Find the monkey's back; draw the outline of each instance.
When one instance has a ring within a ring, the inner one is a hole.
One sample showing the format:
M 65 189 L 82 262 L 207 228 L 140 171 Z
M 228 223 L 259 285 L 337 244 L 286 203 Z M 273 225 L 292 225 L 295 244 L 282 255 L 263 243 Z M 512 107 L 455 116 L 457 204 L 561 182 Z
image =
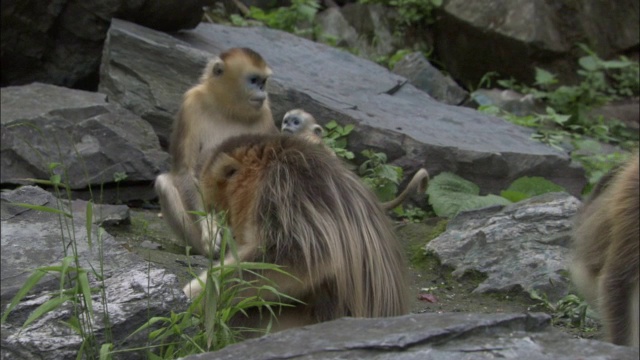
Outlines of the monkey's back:
M 260 186 L 254 190 L 258 195 L 256 210 L 258 235 L 268 257 L 263 260 L 286 266 L 303 267 L 320 285 L 310 291 L 332 303 L 331 309 L 316 309 L 316 315 L 322 321 L 343 316 L 368 317 L 393 316 L 408 313 L 406 269 L 402 247 L 394 233 L 390 221 L 372 192 L 323 145 L 311 144 L 303 139 L 284 135 L 247 135 L 225 143 L 220 147 L 220 151 L 233 153 L 233 149 L 239 147 L 256 158 L 252 161 L 262 167 Z

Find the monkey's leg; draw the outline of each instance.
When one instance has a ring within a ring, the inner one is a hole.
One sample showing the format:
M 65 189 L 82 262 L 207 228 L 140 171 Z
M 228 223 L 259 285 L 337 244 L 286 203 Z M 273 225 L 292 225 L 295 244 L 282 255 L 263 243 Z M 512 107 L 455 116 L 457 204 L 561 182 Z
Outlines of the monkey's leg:
M 602 319 L 606 332 L 608 340 L 615 344 L 622 345 L 631 345 L 632 341 L 638 342 L 637 335 L 635 339 L 631 339 L 632 333 L 632 324 L 637 323 L 638 319 L 632 317 L 634 312 L 632 306 L 638 307 L 638 304 L 632 304 L 634 292 L 638 285 L 638 273 L 637 262 L 629 261 L 628 257 L 627 248 L 620 246 L 616 246 L 611 249 L 601 275 L 600 284 L 598 284 L 599 294 L 599 307 Z

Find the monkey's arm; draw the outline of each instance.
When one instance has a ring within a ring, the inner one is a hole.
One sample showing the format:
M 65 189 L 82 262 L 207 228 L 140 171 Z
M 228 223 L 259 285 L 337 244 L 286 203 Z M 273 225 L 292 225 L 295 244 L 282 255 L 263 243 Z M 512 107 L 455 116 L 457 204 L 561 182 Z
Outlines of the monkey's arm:
M 403 192 L 394 199 L 390 201 L 385 202 L 381 204 L 384 210 L 389 210 L 393 209 L 402 203 L 411 191 L 416 190 L 420 193 L 424 193 L 427 187 L 429 179 L 429 175 L 426 169 L 421 168 L 414 176 Z

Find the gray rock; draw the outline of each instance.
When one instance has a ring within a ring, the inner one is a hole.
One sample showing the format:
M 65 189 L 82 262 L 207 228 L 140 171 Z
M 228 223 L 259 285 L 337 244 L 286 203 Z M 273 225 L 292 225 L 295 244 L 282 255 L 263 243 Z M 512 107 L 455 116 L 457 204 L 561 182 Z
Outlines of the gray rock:
M 195 27 L 201 21 L 203 0 L 172 1 L 160 0 L 128 1 L 95 1 L 57 0 L 43 4 L 38 1 L 3 1 L 1 7 L 2 40 L 0 61 L 3 63 L 1 86 L 19 85 L 37 81 L 85 89 L 95 89 L 98 79 L 98 72 L 102 47 L 111 18 L 115 16 L 135 22 L 158 30 L 169 31 Z
M 484 0 L 471 2 L 464 0 L 451 0 L 444 3 L 439 20 L 435 24 L 437 29 L 435 42 L 437 55 L 454 78 L 466 84 L 476 85 L 485 74 L 491 71 L 498 71 L 501 76 L 530 83 L 534 81 L 535 67 L 540 67 L 555 73 L 563 80 L 575 80 L 578 67 L 573 47 L 577 43 L 589 44 L 602 58 L 608 58 L 638 46 L 640 39 L 638 31 L 639 15 L 638 1 L 630 0 L 607 3 L 596 0 L 564 1 L 550 2 L 542 0 Z
M 68 180 L 63 176 L 62 181 L 74 189 L 84 189 L 91 185 L 95 186 L 94 190 L 97 195 L 100 185 L 115 184 L 114 173 L 123 172 L 128 176 L 122 183 L 147 181 L 147 194 L 139 193 L 137 198 L 153 197 L 153 191 L 148 184 L 159 173 L 168 170 L 168 155 L 161 150 L 156 136 L 150 125 L 136 115 L 115 104 L 108 104 L 101 94 L 68 89 L 50 85 L 36 83 L 25 86 L 3 88 L 1 95 L 2 137 L 0 160 L 2 167 L 1 182 L 17 184 L 28 183 L 20 179 L 31 178 L 49 180 L 51 163 L 61 163 L 55 173 L 68 176 Z
M 544 314 L 473 314 L 451 313 L 438 314 L 428 313 L 389 318 L 365 319 L 346 318 L 297 329 L 292 329 L 227 347 L 217 352 L 188 356 L 184 360 L 203 360 L 207 359 L 226 360 L 243 359 L 264 360 L 287 359 L 377 359 L 381 360 L 394 359 L 406 360 L 511 359 L 527 360 L 593 358 L 604 359 L 637 359 L 639 349 L 617 346 L 599 341 L 574 339 L 567 335 L 553 331 L 549 326 L 549 316 Z
M 176 276 L 147 263 L 140 257 L 127 251 L 108 234 L 94 225 L 91 229 L 93 247 L 88 247 L 85 209 L 86 202 L 74 202 L 70 205 L 64 201 L 59 201 L 46 191 L 32 186 L 25 186 L 16 190 L 2 193 L 0 202 L 2 227 L 1 280 L 2 308 L 6 306 L 36 268 L 59 265 L 64 255 L 63 248 L 74 237 L 81 268 L 99 270 L 103 264 L 104 286 L 108 301 L 105 305 L 99 293 L 94 294 L 92 298 L 95 317 L 93 328 L 99 343 L 106 341 L 103 312 L 106 306 L 109 316 L 109 326 L 113 335 L 113 340 L 121 349 L 130 346 L 138 346 L 146 340 L 146 334 L 123 341 L 147 320 L 149 316 L 167 315 L 170 310 L 181 311 L 188 305 Z M 82 340 L 79 336 L 60 321 L 68 321 L 72 311 L 71 304 L 67 303 L 21 330 L 22 325 L 28 315 L 40 305 L 51 298 L 50 291 L 59 289 L 60 283 L 58 278 L 47 276 L 29 294 L 9 316 L 6 323 L 2 324 L 2 359 L 75 359 Z M 73 215 L 73 219 L 62 217 L 63 231 L 58 214 L 17 207 L 13 202 L 25 203 L 63 210 Z M 95 206 L 93 213 L 112 212 L 114 207 Z M 91 287 L 102 287 L 102 283 L 97 281 L 89 270 Z M 141 354 L 127 354 L 128 358 L 141 358 Z M 103 218 L 94 218 L 95 222 L 107 220 Z
M 565 274 L 568 264 L 572 218 L 581 202 L 574 197 L 563 193 L 549 193 L 525 200 L 503 208 L 499 206 L 461 213 L 449 222 L 445 233 L 427 243 L 426 250 L 435 253 L 443 264 L 454 268 L 453 275 L 460 277 L 468 271 L 478 271 L 488 276 L 477 288 L 473 292 L 504 292 L 520 288 L 529 293 L 533 290 L 546 294 L 551 301 L 556 301 L 567 294 L 569 281 Z
M 432 176 L 444 171 L 454 172 L 476 183 L 486 192 L 499 191 L 521 176 L 542 176 L 561 185 L 571 193 L 578 195 L 585 183 L 582 169 L 572 166 L 568 155 L 530 139 L 531 131 L 470 109 L 454 107 L 439 103 L 398 76 L 375 64 L 334 48 L 305 40 L 283 32 L 262 28 L 234 28 L 211 24 L 202 24 L 193 31 L 178 33 L 173 37 L 126 22 L 113 20 L 103 57 L 101 90 L 110 95 L 108 99 L 122 104 L 151 122 L 161 139 L 169 135 L 174 115 L 178 108 L 181 94 L 196 81 L 208 54 L 217 54 L 233 46 L 248 46 L 261 53 L 275 71 L 269 88 L 274 117 L 278 123 L 286 111 L 300 106 L 310 112 L 323 124 L 331 120 L 357 125 L 348 140 L 350 148 L 357 152 L 367 148 L 386 152 L 389 159 L 410 173 L 425 165 Z
M 320 39 L 327 37 L 335 39 L 335 46 L 346 48 L 355 48 L 358 44 L 358 34 L 345 18 L 340 9 L 334 7 L 330 7 L 323 11 L 318 13 L 314 19 L 315 25 L 319 27 Z
M 393 69 L 394 73 L 407 78 L 412 85 L 419 89 L 424 91 L 437 100 L 450 105 L 459 105 L 465 102 L 469 97 L 468 92 L 460 87 L 451 77 L 443 75 L 438 69 L 432 66 L 422 53 L 418 52 L 414 52 L 405 56 L 404 58 L 396 63 Z

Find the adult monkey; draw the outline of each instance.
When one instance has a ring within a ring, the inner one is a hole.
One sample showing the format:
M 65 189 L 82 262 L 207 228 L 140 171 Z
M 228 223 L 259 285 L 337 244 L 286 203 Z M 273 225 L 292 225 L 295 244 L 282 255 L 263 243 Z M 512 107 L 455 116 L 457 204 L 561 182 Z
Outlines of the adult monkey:
M 185 93 L 181 107 L 173 126 L 169 150 L 172 160 L 170 172 L 157 176 L 155 183 L 155 190 L 159 197 L 162 213 L 172 229 L 180 238 L 185 239 L 200 254 L 207 255 L 216 254 L 219 239 L 214 243 L 211 234 L 216 220 L 209 216 L 206 221 L 197 222 L 198 217 L 188 212 L 203 210 L 200 194 L 197 187 L 197 177 L 203 154 L 207 154 L 222 142 L 235 135 L 251 133 L 278 133 L 273 120 L 265 85 L 272 72 L 268 65 L 259 54 L 248 48 L 233 48 L 210 60 L 206 66 L 199 83 Z
M 256 273 L 242 272 L 243 280 L 254 282 L 255 288 L 240 290 L 238 301 L 257 295 L 259 286 L 271 284 L 262 277 L 269 278 L 280 292 L 303 301 L 291 308 L 285 306 L 279 314 L 275 330 L 335 319 L 343 316 L 364 317 L 397 316 L 408 312 L 406 269 L 402 247 L 395 235 L 390 221 L 372 192 L 325 147 L 314 145 L 296 136 L 274 135 L 242 135 L 225 141 L 204 164 L 200 177 L 200 184 L 204 197 L 205 209 L 226 212 L 227 223 L 235 237 L 238 258 L 228 255 L 224 260 L 225 266 L 241 261 L 275 263 L 297 278 L 291 278 L 271 269 Z M 233 322 L 252 327 L 265 326 L 257 310 L 248 312 L 248 317 L 238 313 Z M 206 281 L 207 271 L 182 289 L 187 296 L 195 297 L 203 290 L 200 281 Z M 286 301 L 285 297 L 278 299 L 272 293 L 263 291 L 261 295 L 267 300 Z
M 574 247 L 574 257 L 571 267 L 571 276 L 577 288 L 599 312 L 605 331 L 607 340 L 619 345 L 639 346 L 640 296 L 639 292 L 640 282 L 640 224 L 640 212 L 639 157 L 637 152 L 626 165 L 607 175 L 596 185 L 589 199 L 585 202 L 576 219 L 573 237 Z
M 281 132 L 285 134 L 289 134 L 298 136 L 314 144 L 323 144 L 322 138 L 323 130 L 322 126 L 318 125 L 314 117 L 307 112 L 301 109 L 294 109 L 289 111 L 284 115 L 281 127 Z M 401 204 L 411 192 L 415 190 L 418 194 L 424 194 L 428 185 L 429 175 L 426 169 L 422 168 L 416 172 L 411 180 L 404 190 L 394 199 L 381 204 L 385 210 L 392 210 Z

